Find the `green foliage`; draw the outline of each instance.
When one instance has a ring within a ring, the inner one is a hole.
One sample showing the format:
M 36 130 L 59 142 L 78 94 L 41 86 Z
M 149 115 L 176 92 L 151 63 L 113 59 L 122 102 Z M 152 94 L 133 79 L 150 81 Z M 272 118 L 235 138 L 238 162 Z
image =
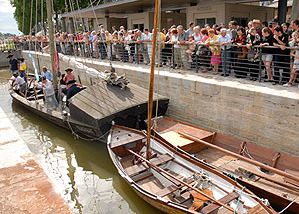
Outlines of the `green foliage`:
M 25 34 L 29 34 L 30 32 L 30 17 L 32 17 L 32 29 L 36 24 L 36 16 L 37 18 L 37 22 L 41 22 L 41 18 L 45 23 L 47 19 L 46 8 L 46 0 L 15 0 L 10 0 L 11 5 L 16 8 L 14 15 L 15 18 L 17 22 L 19 31 L 23 32 Z M 78 9 L 77 5 L 77 1 L 78 1 L 79 7 L 80 8 L 88 7 L 90 0 L 53 0 L 55 17 L 57 18 L 59 13 L 60 14 L 61 14 L 70 10 L 69 2 L 70 2 L 74 5 L 74 9 L 76 10 Z M 41 15 L 41 6 L 42 2 L 43 1 L 43 18 Z M 36 2 L 37 4 L 37 11 L 36 8 Z M 31 12 L 31 6 L 32 8 L 32 15 Z M 23 22 L 24 19 L 24 24 Z
M 23 32 L 25 34 L 29 34 L 30 32 L 30 22 L 32 25 L 32 29 L 36 24 L 36 19 L 37 17 L 37 22 L 41 22 L 42 17 L 41 16 L 41 1 L 43 1 L 43 21 L 47 20 L 46 19 L 46 5 L 45 0 L 10 0 L 12 6 L 16 8 L 14 15 L 15 18 L 17 22 L 19 31 Z M 37 4 L 37 11 L 36 8 L 36 2 Z M 31 12 L 31 6 L 32 8 L 32 15 Z M 30 18 L 32 18 L 31 22 Z

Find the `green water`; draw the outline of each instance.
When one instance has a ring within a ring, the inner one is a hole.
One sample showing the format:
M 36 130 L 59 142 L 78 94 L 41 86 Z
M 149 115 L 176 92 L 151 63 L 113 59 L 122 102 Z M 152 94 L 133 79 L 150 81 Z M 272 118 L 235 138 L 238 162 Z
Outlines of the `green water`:
M 114 166 L 111 161 L 104 143 L 98 143 L 79 140 L 75 140 L 70 132 L 60 128 L 35 115 L 13 102 L 7 91 L 7 81 L 4 79 L 10 77 L 9 71 L 4 70 L 0 70 L 0 106 L 5 111 L 19 133 L 48 175 L 55 184 L 56 189 L 62 196 L 75 213 L 126 213 L 142 213 L 146 214 L 159 213 L 159 211 L 148 204 L 141 199 L 137 195 L 118 174 Z

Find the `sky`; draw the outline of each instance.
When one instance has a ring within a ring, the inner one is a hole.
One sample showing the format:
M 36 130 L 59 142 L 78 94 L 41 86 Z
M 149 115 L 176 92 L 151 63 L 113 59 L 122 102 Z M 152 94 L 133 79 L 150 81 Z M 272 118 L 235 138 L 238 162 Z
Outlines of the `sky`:
M 12 7 L 10 3 L 10 0 L 0 0 L 0 32 L 5 33 L 9 33 L 20 34 L 19 30 L 18 32 L 17 24 L 15 20 L 13 15 L 15 8 Z

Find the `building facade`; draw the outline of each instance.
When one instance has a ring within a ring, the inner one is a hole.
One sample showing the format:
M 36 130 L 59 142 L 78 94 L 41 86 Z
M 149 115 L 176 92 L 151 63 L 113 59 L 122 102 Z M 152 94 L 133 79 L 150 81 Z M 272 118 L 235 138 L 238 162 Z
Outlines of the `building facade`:
M 178 0 L 174 1 L 168 0 L 162 0 L 161 11 L 161 28 L 169 28 L 170 26 L 180 24 L 187 28 L 187 24 L 192 21 L 197 25 L 203 26 L 204 24 L 208 24 L 212 25 L 216 23 L 218 24 L 222 23 L 226 24 L 232 20 L 236 20 L 241 25 L 246 25 L 249 20 L 256 19 L 263 21 L 271 20 L 275 14 L 275 9 L 267 7 L 261 6 L 257 3 L 241 3 L 244 1 L 220 0 Z M 154 9 L 153 1 L 147 0 L 109 0 L 104 3 L 97 6 L 70 12 L 62 15 L 67 31 L 88 30 L 96 30 L 98 25 L 103 25 L 105 29 L 109 30 L 115 25 L 118 29 L 121 25 L 129 29 L 142 29 L 146 28 L 153 29 Z M 82 26 L 81 29 L 74 29 L 76 26 Z

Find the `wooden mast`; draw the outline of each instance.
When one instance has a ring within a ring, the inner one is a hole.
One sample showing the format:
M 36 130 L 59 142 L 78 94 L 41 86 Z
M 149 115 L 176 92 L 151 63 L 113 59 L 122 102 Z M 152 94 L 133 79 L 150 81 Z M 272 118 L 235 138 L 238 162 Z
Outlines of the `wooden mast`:
M 151 134 L 152 121 L 153 103 L 154 81 L 154 75 L 155 69 L 154 71 L 155 65 L 156 48 L 157 38 L 157 28 L 158 24 L 159 10 L 160 0 L 155 0 L 155 5 L 154 24 L 154 28 L 152 46 L 152 53 L 151 60 L 150 75 L 149 90 L 148 109 L 148 114 L 147 133 L 147 140 L 146 155 L 146 159 L 149 159 L 149 153 Z
M 56 69 L 54 63 L 55 46 L 54 39 L 54 35 L 53 18 L 53 8 L 52 1 L 50 0 L 46 0 L 47 14 L 47 19 L 48 25 L 49 31 L 48 29 L 49 39 L 50 52 L 51 62 L 51 67 L 53 74 L 53 84 L 55 91 L 58 87 L 58 85 Z

